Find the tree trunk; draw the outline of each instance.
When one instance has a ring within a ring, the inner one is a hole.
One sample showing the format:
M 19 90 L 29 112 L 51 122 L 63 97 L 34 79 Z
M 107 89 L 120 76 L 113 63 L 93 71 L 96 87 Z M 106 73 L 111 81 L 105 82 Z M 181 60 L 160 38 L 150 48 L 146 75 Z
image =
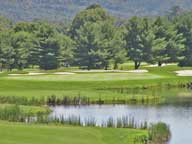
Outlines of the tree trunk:
M 92 66 L 88 65 L 87 70 L 90 71 L 91 67 Z
M 158 63 L 159 68 L 160 67 L 162 66 L 162 62 L 160 60 Z
M 19 64 L 19 70 L 23 70 L 23 65 L 21 64 Z
M 115 71 L 118 67 L 118 65 L 115 61 L 114 67 Z
M 141 63 L 137 61 L 135 61 L 135 70 L 139 69 Z
M 109 65 L 108 62 L 106 62 L 104 68 L 106 70 L 108 70 Z
M 3 65 L 4 64 L 0 63 L 0 70 L 2 73 L 3 69 Z
M 91 58 L 89 57 L 88 61 L 89 59 L 87 69 L 89 71 L 91 68 Z

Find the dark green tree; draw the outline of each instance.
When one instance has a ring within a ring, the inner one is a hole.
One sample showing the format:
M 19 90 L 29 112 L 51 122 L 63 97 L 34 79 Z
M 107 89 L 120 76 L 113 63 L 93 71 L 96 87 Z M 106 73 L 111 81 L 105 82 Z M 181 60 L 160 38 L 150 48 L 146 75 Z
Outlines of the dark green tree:
M 178 31 L 173 24 L 168 21 L 167 20 L 160 17 L 158 17 L 155 22 L 154 25 L 154 30 L 155 38 L 153 50 L 153 55 L 154 61 L 158 62 L 159 67 L 160 65 L 161 67 L 162 63 L 173 62 L 178 62 L 179 58 L 180 60 L 181 53 L 185 47 L 184 45 L 185 39 L 183 36 L 183 34 L 179 32 Z
M 74 52 L 76 47 L 74 46 L 76 46 L 75 43 L 70 37 L 63 34 L 58 34 L 57 38 L 56 36 L 57 41 L 59 44 L 58 56 L 57 57 L 59 64 L 59 66 L 68 66 L 73 63 L 75 58 L 74 56 Z
M 85 66 L 89 70 L 93 68 L 100 68 L 100 67 L 102 63 L 101 59 L 105 56 L 105 51 L 103 47 L 101 46 L 102 44 L 102 37 L 100 24 L 88 22 L 78 30 L 75 39 L 77 45 L 76 54 L 77 62 L 79 66 Z
M 30 60 L 31 55 L 31 51 L 34 47 L 34 40 L 35 42 L 33 35 L 27 32 L 21 31 L 20 32 L 14 33 L 12 37 L 12 45 L 14 49 L 16 54 L 15 57 L 15 65 L 18 69 L 22 69 L 26 67 L 27 67 L 30 62 L 27 60 Z
M 160 17 L 158 17 L 155 21 L 153 25 L 154 27 L 154 31 L 155 39 L 153 49 L 153 61 L 158 62 L 158 66 L 160 66 L 165 62 L 168 60 L 168 54 L 166 53 L 166 49 L 169 38 L 168 40 L 169 23 L 168 22 L 166 23 L 164 19 Z
M 182 66 L 192 66 L 192 13 L 190 12 L 188 13 L 186 13 L 175 18 L 175 22 L 177 27 L 178 33 L 181 33 L 185 39 L 184 46 L 185 44 L 185 48 L 182 54 L 183 58 L 180 62 L 179 65 Z
M 0 33 L 0 66 L 1 72 L 3 68 L 5 68 L 9 71 L 10 71 L 14 68 L 15 58 L 15 49 L 13 47 L 11 41 L 12 43 L 12 33 L 9 31 L 5 31 L 2 33 Z
M 142 45 L 142 41 L 141 39 L 143 32 L 144 28 L 143 26 L 142 19 L 138 17 L 132 17 L 125 26 L 127 31 L 126 32 L 125 34 L 126 48 L 128 52 L 128 56 L 130 60 L 134 61 L 135 67 L 135 69 L 138 69 L 140 66 L 142 61 L 144 61 L 144 45 Z
M 81 26 L 85 25 L 85 23 L 89 22 L 93 23 L 107 21 L 110 19 L 113 19 L 100 5 L 94 4 L 88 7 L 84 10 L 77 14 L 72 22 L 71 28 L 70 29 L 70 33 L 73 38 L 77 34 L 77 30 L 80 29 Z
M 38 49 L 39 65 L 41 69 L 46 69 L 44 70 L 52 69 L 56 69 L 58 66 L 57 56 L 58 56 L 59 45 L 55 37 L 56 37 L 56 32 L 54 28 L 49 23 L 42 21 L 43 22 L 38 22 L 36 23 L 38 30 L 34 32 L 35 36 L 36 37 L 38 42 L 36 48 Z

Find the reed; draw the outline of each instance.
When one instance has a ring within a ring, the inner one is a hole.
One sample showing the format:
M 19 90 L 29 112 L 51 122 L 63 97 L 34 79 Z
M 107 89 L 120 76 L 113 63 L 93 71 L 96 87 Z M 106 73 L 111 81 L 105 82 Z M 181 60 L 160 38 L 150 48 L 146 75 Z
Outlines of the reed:
M 34 97 L 28 98 L 24 96 L 23 97 L 13 96 L 0 96 L 0 103 L 2 104 L 7 103 L 11 104 L 24 105 L 29 105 L 38 106 L 46 104 L 46 99 L 42 97 L 40 98 L 36 98 Z
M 171 137 L 171 133 L 170 129 L 168 125 L 162 122 L 158 122 L 160 123 L 152 124 L 151 125 L 149 128 L 149 140 L 151 144 L 167 144 L 167 141 L 168 143 Z
M 16 122 L 23 122 L 25 121 L 25 117 L 24 113 L 23 113 L 18 105 L 15 105 L 11 106 L 7 106 L 3 108 L 0 109 L 0 119 L 2 120 L 6 120 Z

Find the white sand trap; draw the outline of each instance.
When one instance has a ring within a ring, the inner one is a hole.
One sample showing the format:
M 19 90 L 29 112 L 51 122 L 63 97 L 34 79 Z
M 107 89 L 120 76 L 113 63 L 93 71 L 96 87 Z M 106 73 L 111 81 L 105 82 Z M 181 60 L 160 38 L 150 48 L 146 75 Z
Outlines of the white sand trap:
M 148 73 L 150 71 L 146 70 L 130 70 L 132 71 L 128 71 L 126 72 L 133 73 Z
M 164 64 L 166 63 L 162 64 L 161 68 L 162 67 L 173 65 L 178 65 L 175 63 Z M 155 65 L 149 65 L 144 67 L 159 67 L 158 64 L 153 64 Z
M 56 72 L 52 74 L 61 75 L 72 75 L 76 73 L 68 72 Z
M 97 72 L 95 73 L 104 72 L 108 72 L 121 73 L 146 73 L 149 71 L 147 70 L 126 70 L 128 71 L 124 70 L 88 70 L 90 71 L 86 70 L 83 70 L 79 71 L 74 71 L 76 72 L 80 72 L 81 73 L 86 72 L 84 73 L 89 73 L 94 72 L 92 73 Z
M 27 75 L 29 74 L 7 74 L 10 76 L 20 76 Z
M 38 73 L 34 72 L 30 72 L 26 75 L 42 75 L 46 73 Z
M 179 70 L 181 71 L 176 71 L 177 75 L 180 76 L 192 76 L 192 70 Z
M 7 74 L 10 76 L 27 76 L 38 75 L 42 75 L 46 73 L 37 73 L 31 72 L 27 74 Z

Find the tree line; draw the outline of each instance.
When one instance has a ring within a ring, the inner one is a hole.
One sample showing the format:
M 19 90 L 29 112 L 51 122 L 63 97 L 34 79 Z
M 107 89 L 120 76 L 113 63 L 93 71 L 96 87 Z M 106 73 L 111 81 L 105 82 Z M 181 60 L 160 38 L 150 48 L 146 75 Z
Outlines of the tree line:
M 139 68 L 142 62 L 145 62 L 153 64 L 157 63 L 160 67 L 164 63 L 170 63 L 174 62 L 179 63 L 180 66 L 192 66 L 192 12 L 183 12 L 179 14 L 173 9 L 169 16 L 148 18 L 149 17 L 137 17 L 135 16 L 127 20 L 119 20 L 107 13 L 105 9 L 98 5 L 91 5 L 76 15 L 70 25 L 66 25 L 57 23 L 50 23 L 46 21 L 40 20 L 29 22 L 19 22 L 15 24 L 9 20 L 3 17 L 0 17 L 0 70 L 6 69 L 10 71 L 15 68 L 21 70 L 30 66 L 39 66 L 40 69 L 46 69 L 44 70 L 55 69 L 64 66 L 74 65 L 86 69 L 108 69 L 112 64 L 114 69 L 117 69 L 119 64 L 129 60 L 133 61 L 135 65 L 135 69 Z

